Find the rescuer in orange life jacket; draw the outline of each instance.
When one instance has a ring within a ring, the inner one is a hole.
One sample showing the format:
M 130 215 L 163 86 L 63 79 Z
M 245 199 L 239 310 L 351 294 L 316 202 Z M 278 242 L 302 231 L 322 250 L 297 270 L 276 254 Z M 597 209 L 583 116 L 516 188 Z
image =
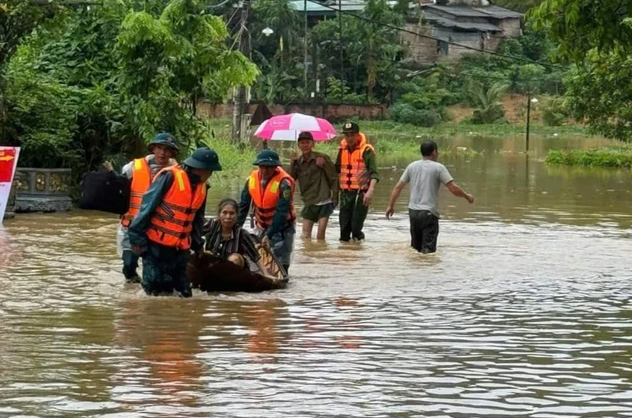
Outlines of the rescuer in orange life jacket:
M 375 187 L 379 179 L 377 169 L 375 149 L 368 142 L 364 134 L 360 132 L 358 124 L 351 122 L 346 122 L 343 127 L 343 131 L 345 138 L 341 141 L 336 163 L 336 168 L 339 175 L 339 183 L 340 195 L 339 200 L 340 241 L 347 242 L 351 240 L 360 241 L 364 239 L 365 235 L 362 230 L 372 199 Z
M 129 227 L 129 236 L 132 252 L 143 257 L 143 275 L 141 283 L 146 293 L 150 295 L 170 294 L 175 290 L 185 297 L 191 297 L 191 287 L 185 276 L 186 265 L 191 249 L 198 255 L 203 249 L 203 242 L 202 238 L 206 200 L 207 182 L 213 172 L 222 170 L 217 153 L 205 146 L 197 150 L 179 166 L 167 167 L 157 174 L 149 189 L 143 196 L 140 210 Z
M 123 167 L 122 174 L 131 181 L 129 209 L 122 217 L 119 226 L 122 237 L 121 245 L 123 265 L 123 273 L 127 282 L 141 282 L 137 272 L 139 257 L 132 252 L 129 242 L 128 227 L 140 209 L 141 200 L 143 195 L 148 189 L 155 175 L 164 168 L 178 163 L 171 157 L 176 157 L 179 151 L 175 137 L 167 132 L 161 132 L 147 145 L 151 154 L 142 158 L 134 159 Z M 110 171 L 114 170 L 110 162 L 105 162 L 104 167 Z
M 294 180 L 282 167 L 277 153 L 270 149 L 265 149 L 258 154 L 256 161 L 252 164 L 260 167 L 251 173 L 241 194 L 241 200 L 239 206 L 238 225 L 243 226 L 252 203 L 254 210 L 256 231 L 262 239 L 262 244 L 270 248 L 287 272 L 291 262 L 295 230 L 295 222 L 296 218 L 293 199 L 295 184 Z

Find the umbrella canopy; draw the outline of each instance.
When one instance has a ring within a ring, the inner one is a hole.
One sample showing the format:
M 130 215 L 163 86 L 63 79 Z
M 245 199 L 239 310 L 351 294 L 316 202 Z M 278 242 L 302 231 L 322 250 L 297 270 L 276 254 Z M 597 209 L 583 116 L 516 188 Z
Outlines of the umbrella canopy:
M 333 126 L 327 120 L 308 115 L 297 113 L 290 114 L 275 116 L 263 122 L 254 133 L 254 136 L 267 140 L 296 141 L 301 132 L 310 132 L 313 136 L 315 141 L 326 141 L 336 137 L 336 132 Z

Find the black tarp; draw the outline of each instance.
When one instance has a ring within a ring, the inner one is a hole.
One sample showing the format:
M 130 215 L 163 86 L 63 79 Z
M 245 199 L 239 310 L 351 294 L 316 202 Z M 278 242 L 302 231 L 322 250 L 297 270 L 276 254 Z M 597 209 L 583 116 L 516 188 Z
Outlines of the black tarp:
M 81 185 L 81 196 L 78 203 L 79 209 L 85 209 L 102 211 L 121 215 L 127 212 L 129 207 L 130 193 L 130 181 L 127 177 L 115 174 L 114 172 L 103 170 L 103 171 L 87 173 Z

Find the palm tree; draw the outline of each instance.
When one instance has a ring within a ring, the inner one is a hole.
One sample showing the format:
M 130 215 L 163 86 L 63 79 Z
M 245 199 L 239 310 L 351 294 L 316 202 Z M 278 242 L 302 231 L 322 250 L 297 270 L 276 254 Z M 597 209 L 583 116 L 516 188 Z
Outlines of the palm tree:
M 475 108 L 472 120 L 473 123 L 492 123 L 504 117 L 504 109 L 501 100 L 508 87 L 507 85 L 499 82 L 493 84 L 486 88 L 482 83 L 476 81 L 471 83 L 468 87 L 467 93 L 471 103 Z
M 367 73 L 367 94 L 369 98 L 373 98 L 374 94 L 374 89 L 377 83 L 377 79 L 380 62 L 389 61 L 394 61 L 398 49 L 391 46 L 398 45 L 397 34 L 396 30 L 381 24 L 387 24 L 393 26 L 399 26 L 402 22 L 402 17 L 393 11 L 385 0 L 368 0 L 362 15 L 372 22 L 379 22 L 380 24 L 370 23 L 362 21 L 358 23 L 362 38 L 360 40 L 364 47 L 364 57 Z

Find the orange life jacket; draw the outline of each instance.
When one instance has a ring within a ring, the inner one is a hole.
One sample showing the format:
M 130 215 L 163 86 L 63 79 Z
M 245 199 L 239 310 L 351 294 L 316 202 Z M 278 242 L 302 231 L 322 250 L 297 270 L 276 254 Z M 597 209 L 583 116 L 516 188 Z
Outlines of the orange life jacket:
M 121 217 L 121 225 L 128 228 L 134 218 L 138 213 L 140 209 L 143 194 L 148 190 L 151 182 L 151 173 L 149 165 L 145 158 L 141 158 L 133 160 L 133 171 L 130 196 L 129 210 Z
M 370 176 L 367 170 L 363 157 L 364 152 L 368 149 L 375 152 L 373 146 L 368 143 L 364 133 L 359 133 L 360 139 L 352 152 L 349 151 L 346 139 L 342 140 L 340 146 L 340 186 L 341 190 L 350 191 L 354 191 L 358 190 L 365 191 L 369 188 L 370 180 Z
M 189 179 L 183 168 L 179 166 L 172 166 L 163 169 L 155 177 L 166 171 L 172 172 L 174 179 L 171 187 L 151 218 L 147 233 L 148 239 L 156 243 L 181 250 L 188 250 L 191 245 L 191 233 L 196 212 L 204 205 L 206 194 L 206 183 L 199 183 L 193 191 Z
M 256 226 L 263 231 L 267 230 L 272 224 L 272 221 L 275 214 L 278 202 L 281 196 L 281 190 L 280 185 L 282 180 L 286 180 L 290 183 L 292 192 L 292 197 L 290 205 L 290 210 L 287 216 L 287 222 L 293 224 L 295 220 L 295 212 L 293 198 L 295 183 L 293 178 L 279 166 L 274 176 L 268 181 L 264 190 L 261 184 L 261 175 L 259 169 L 253 171 L 248 180 L 248 189 L 253 202 Z

